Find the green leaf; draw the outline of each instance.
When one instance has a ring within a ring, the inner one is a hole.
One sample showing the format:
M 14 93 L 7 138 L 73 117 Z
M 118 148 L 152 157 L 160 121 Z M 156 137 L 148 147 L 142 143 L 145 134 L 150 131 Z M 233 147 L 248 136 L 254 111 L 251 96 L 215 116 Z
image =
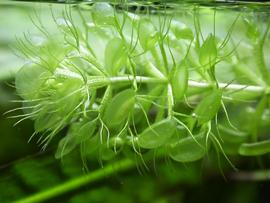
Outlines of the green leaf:
M 91 15 L 92 13 L 92 18 L 95 24 L 98 25 L 114 25 L 115 21 L 114 17 L 114 10 L 112 6 L 108 3 L 102 2 L 97 2 L 92 6 L 92 10 Z
M 139 103 L 140 103 L 143 108 L 145 112 L 148 112 L 153 103 L 154 102 L 156 101 L 164 90 L 165 88 L 165 86 L 161 85 L 154 85 L 156 86 L 152 87 L 146 95 L 145 94 L 142 100 L 139 96 L 137 99 Z M 141 112 L 140 110 L 139 112 Z M 146 99 L 148 100 L 145 100 Z
M 77 133 L 77 142 L 80 143 L 85 141 L 92 137 L 96 129 L 97 121 L 95 120 L 88 122 L 84 124 L 80 127 L 78 132 Z
M 194 37 L 192 30 L 189 28 L 184 24 L 180 22 L 176 21 L 172 21 L 171 24 L 171 29 L 178 40 L 179 39 L 183 39 L 192 40 Z
M 262 116 L 266 108 L 267 108 L 268 102 L 267 103 L 268 96 L 264 95 L 260 100 L 257 105 L 256 108 L 255 115 L 254 113 L 253 119 L 250 124 L 250 131 L 252 135 L 252 141 L 256 141 L 257 139 L 259 125 L 262 120 Z
M 192 129 L 197 121 L 198 124 L 201 125 L 213 119 L 218 112 L 221 105 L 222 95 L 222 90 L 218 89 L 215 89 L 199 103 L 195 109 L 192 114 L 197 119 L 191 119 L 190 128 Z
M 139 36 L 139 40 L 141 45 L 144 50 L 148 50 L 153 49 L 158 40 L 158 33 L 156 29 L 151 21 L 147 19 L 144 19 L 140 21 L 139 26 L 138 34 Z
M 99 150 L 100 158 L 103 160 L 108 161 L 112 159 L 116 156 L 116 154 L 112 149 L 107 147 L 107 146 L 103 144 L 103 146 L 102 144 Z
M 76 148 L 76 146 L 90 139 L 93 135 L 95 131 L 97 122 L 96 120 L 92 120 L 94 121 L 87 122 L 83 121 L 77 122 L 72 124 L 66 136 L 60 140 L 55 156 L 56 158 L 60 158 L 70 153 L 70 152 Z
M 58 116 L 52 113 L 47 113 L 51 111 L 47 109 L 43 109 L 35 118 L 34 126 L 35 132 L 41 132 L 47 130 L 53 130 L 58 124 L 61 120 L 61 117 Z
M 72 78 L 68 78 L 60 79 L 61 78 L 57 79 L 57 84 L 54 88 L 55 91 L 53 91 L 48 95 L 50 96 L 52 100 L 58 101 L 57 103 L 65 112 L 68 111 L 63 109 L 73 109 L 77 102 L 82 100 L 83 95 L 80 90 L 79 92 L 78 90 L 81 89 L 82 85 L 84 85 L 82 81 L 80 79 Z
M 97 152 L 100 146 L 100 138 L 99 134 L 95 134 L 94 136 L 84 142 L 84 146 L 86 146 L 83 152 L 84 154 L 84 156 L 89 157 L 95 158 L 99 155 L 98 154 Z
M 210 67 L 212 65 L 216 62 L 217 56 L 217 47 L 216 43 L 215 38 L 211 33 L 203 43 L 199 51 L 199 61 L 202 66 L 208 65 L 208 63 Z
M 179 162 L 192 162 L 200 159 L 205 156 L 205 155 L 207 151 L 205 147 L 203 147 L 205 144 L 205 137 L 202 133 L 201 135 L 194 136 L 194 138 L 190 136 L 185 138 L 181 139 L 177 142 L 176 143 L 169 146 L 169 154 L 172 159 Z M 194 139 L 195 137 L 196 141 Z
M 77 145 L 76 138 L 77 137 L 70 135 L 68 135 L 66 136 L 59 141 L 61 142 L 59 142 L 57 150 L 55 154 L 55 158 L 57 159 L 61 158 L 66 155 L 68 154 L 75 149 Z
M 115 37 L 115 38 L 112 39 L 107 43 L 105 51 L 105 66 L 110 73 L 114 75 L 116 75 L 121 67 L 122 67 L 126 64 L 127 60 L 127 52 L 125 44 L 120 38 Z
M 136 104 L 138 104 L 139 105 L 135 105 L 133 116 L 135 125 L 136 124 L 139 123 L 144 123 L 146 122 L 146 118 L 144 114 L 144 112 L 147 114 L 151 108 L 153 104 L 153 103 L 157 102 L 158 99 L 164 90 L 164 85 L 157 85 L 147 88 L 149 89 L 146 94 L 141 97 L 140 96 L 136 97 Z
M 62 79 L 57 78 L 54 82 L 46 87 L 46 91 L 40 93 L 45 98 L 40 102 L 41 106 L 37 111 L 37 114 L 32 116 L 35 121 L 35 131 L 40 132 L 46 130 L 53 130 L 61 123 L 60 129 L 65 126 L 65 125 L 75 112 L 75 110 L 81 102 L 83 98 L 81 91 L 77 91 L 81 88 L 82 82 L 81 80 L 68 78 Z
M 240 155 L 247 156 L 258 156 L 263 155 L 269 153 L 270 153 L 270 140 L 264 140 L 266 141 L 262 141 L 253 143 L 244 143 L 240 146 L 238 151 Z
M 180 65 L 176 67 L 174 71 L 171 79 L 171 83 L 172 87 L 173 95 L 176 101 L 178 101 L 182 99 L 186 92 L 188 85 L 188 69 L 185 63 L 181 63 Z
M 138 135 L 138 144 L 143 148 L 145 148 L 150 149 L 159 147 L 167 143 L 167 142 L 170 138 L 175 132 L 176 130 L 176 126 L 175 122 L 171 119 L 165 119 L 154 124 L 145 129 L 142 133 Z
M 18 94 L 23 98 L 27 100 L 36 99 L 39 95 L 39 91 L 42 87 L 45 82 L 45 81 L 50 75 L 50 73 L 45 69 L 32 63 L 33 64 L 27 64 L 22 67 L 16 74 L 15 83 Z
M 254 22 L 253 20 L 245 18 L 244 21 L 245 24 L 247 29 L 246 32 L 247 37 L 254 43 L 255 43 L 259 40 L 261 32 L 260 34 L 260 32 L 258 28 Z
M 218 128 L 219 132 L 222 138 L 225 142 L 236 143 L 241 143 L 246 141 L 249 135 L 248 133 L 240 131 L 238 131 L 234 129 L 226 127 L 220 124 L 219 123 Z
M 107 106 L 104 113 L 104 120 L 107 126 L 112 127 L 113 127 L 117 126 L 121 124 L 127 119 L 129 115 L 133 110 L 135 103 L 135 94 L 134 90 L 130 89 L 128 89 L 121 92 L 114 96 Z

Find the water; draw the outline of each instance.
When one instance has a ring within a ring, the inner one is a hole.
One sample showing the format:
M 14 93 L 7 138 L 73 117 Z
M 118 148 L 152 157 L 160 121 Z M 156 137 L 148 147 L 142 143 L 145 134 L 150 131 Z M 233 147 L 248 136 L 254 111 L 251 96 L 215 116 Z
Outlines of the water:
M 13 49 L 16 41 L 16 37 L 22 38 L 24 34 L 28 35 L 32 32 L 38 33 L 36 28 L 33 24 L 31 19 L 38 22 L 40 17 L 47 30 L 53 29 L 53 21 L 51 17 L 51 7 L 53 11 L 58 14 L 62 12 L 66 6 L 65 1 L 44 1 L 44 3 L 33 2 L 7 1 L 1 1 L 0 14 L 1 19 L 0 34 L 0 42 L 1 46 L 0 53 L 0 78 L 12 78 L 14 73 L 18 70 L 23 61 L 14 55 Z M 169 13 L 177 13 L 181 16 L 181 20 L 187 22 L 192 26 L 193 8 L 197 5 L 201 20 L 202 27 L 206 26 L 205 32 L 208 32 L 210 28 L 209 25 L 213 26 L 212 11 L 215 7 L 217 11 L 217 17 L 216 21 L 217 27 L 217 32 L 220 32 L 224 36 L 225 32 L 233 18 L 240 13 L 250 18 L 254 18 L 258 23 L 263 25 L 269 18 L 270 2 L 261 2 L 223 1 L 219 1 L 214 3 L 209 1 L 181 1 L 185 3 L 175 3 L 175 0 L 165 4 L 147 2 L 143 1 L 139 1 L 135 2 L 131 1 L 126 5 L 113 3 L 119 11 L 122 10 L 128 10 L 132 12 L 146 13 L 147 9 L 151 14 L 164 12 Z M 85 2 L 78 4 L 79 1 L 68 1 L 69 5 L 75 10 L 79 9 L 86 10 L 82 12 L 91 12 L 87 9 L 94 3 L 90 2 Z M 235 33 L 243 32 L 240 24 L 235 30 Z

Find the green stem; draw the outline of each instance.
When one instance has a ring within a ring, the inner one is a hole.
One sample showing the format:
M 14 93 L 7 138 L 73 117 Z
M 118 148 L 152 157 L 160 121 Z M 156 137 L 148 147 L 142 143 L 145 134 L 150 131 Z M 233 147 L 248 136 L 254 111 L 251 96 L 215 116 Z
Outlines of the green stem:
M 135 80 L 139 83 L 155 83 L 159 84 L 163 83 L 163 84 L 168 82 L 166 78 L 158 78 L 143 76 L 138 76 L 134 77 L 133 75 L 126 75 L 124 76 L 107 77 L 103 76 L 89 76 L 88 79 L 89 85 L 95 87 L 101 86 L 106 86 L 110 84 L 129 82 L 133 80 Z M 258 93 L 262 94 L 266 93 L 270 91 L 269 87 L 260 86 L 248 85 L 238 84 L 218 83 L 219 88 L 225 88 L 225 91 L 241 91 L 249 93 Z M 68 78 L 68 77 L 75 78 L 82 80 L 83 80 L 82 76 L 78 74 L 71 71 L 65 70 L 57 70 L 56 75 Z M 203 89 L 206 89 L 212 86 L 213 84 L 206 82 L 199 82 L 191 80 L 188 81 L 188 86 L 191 87 Z
M 163 66 L 160 59 L 157 51 L 155 47 L 154 48 L 150 50 L 150 51 L 152 55 L 155 60 L 156 64 L 160 71 L 164 74 L 166 73 L 166 70 Z
M 168 104 L 168 116 L 169 118 L 173 118 L 173 107 L 174 101 L 173 97 L 172 88 L 171 84 L 168 84 L 167 94 Z
M 129 159 L 125 159 L 97 170 L 93 172 L 77 178 L 71 180 L 64 183 L 48 189 L 27 197 L 14 202 L 15 203 L 35 203 L 44 201 L 66 193 L 75 189 L 80 188 L 83 186 L 98 180 L 100 180 L 114 173 L 127 170 L 132 168 L 136 166 L 135 162 Z
M 164 43 L 159 43 L 159 45 L 162 57 L 164 62 L 165 70 L 167 72 L 165 72 L 167 76 L 169 68 L 168 67 L 168 62 L 167 58 L 163 44 Z

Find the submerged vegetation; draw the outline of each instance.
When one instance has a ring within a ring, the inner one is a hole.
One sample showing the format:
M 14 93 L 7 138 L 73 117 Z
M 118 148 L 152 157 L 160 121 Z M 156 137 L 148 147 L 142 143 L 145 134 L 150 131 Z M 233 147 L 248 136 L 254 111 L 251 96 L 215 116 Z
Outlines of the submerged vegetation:
M 29 140 L 36 140 L 44 151 L 54 139 L 60 140 L 54 157 L 64 159 L 75 151 L 79 152 L 83 165 L 87 171 L 88 157 L 95 156 L 100 162 L 113 161 L 126 157 L 115 169 L 120 171 L 135 165 L 135 161 L 147 168 L 147 160 L 165 157 L 177 162 L 184 163 L 211 159 L 216 156 L 220 166 L 220 159 L 224 159 L 233 169 L 237 171 L 237 158 L 244 156 L 260 156 L 270 153 L 270 141 L 267 129 L 270 123 L 270 63 L 268 59 L 270 40 L 269 33 L 270 23 L 269 15 L 261 14 L 259 24 L 254 14 L 247 9 L 230 11 L 230 16 L 226 15 L 227 10 L 214 7 L 190 7 L 180 14 L 170 7 L 159 5 L 159 10 L 147 6 L 130 8 L 128 4 L 118 5 L 100 2 L 90 5 L 84 4 L 66 8 L 61 15 L 51 10 L 52 18 L 57 29 L 53 33 L 48 31 L 41 21 L 32 21 L 40 32 L 38 36 L 31 35 L 17 41 L 17 49 L 27 62 L 16 74 L 15 83 L 17 92 L 22 99 L 22 106 L 6 113 L 23 110 L 23 114 L 10 117 L 18 119 L 16 125 L 28 119 L 33 120 L 35 131 Z M 89 173 L 89 179 L 83 179 L 60 189 L 63 193 L 96 178 Z M 112 173 L 114 167 L 108 166 L 106 174 Z M 45 194 L 35 198 L 44 198 Z M 228 18 L 225 23 L 221 18 Z M 235 162 L 230 159 L 235 158 Z
M 263 154 L 269 151 L 267 140 L 258 140 L 258 126 L 261 116 L 268 111 L 269 98 L 267 85 L 270 81 L 270 74 L 264 59 L 264 43 L 269 43 L 268 36 L 269 24 L 261 28 L 256 25 L 249 16 L 237 14 L 223 38 L 216 33 L 216 10 L 212 9 L 213 17 L 213 30 L 205 35 L 202 32 L 199 19 L 194 8 L 194 27 L 190 27 L 183 23 L 178 16 L 166 11 L 154 15 L 133 13 L 124 11 L 118 12 L 109 3 L 96 3 L 91 8 L 91 19 L 79 10 L 81 25 L 74 22 L 72 10 L 68 7 L 63 13 L 63 18 L 58 18 L 52 13 L 60 34 L 48 33 L 41 23 L 37 25 L 43 35 L 36 42 L 28 38 L 18 41 L 19 50 L 29 60 L 16 75 L 16 88 L 19 95 L 24 99 L 22 108 L 25 112 L 17 123 L 29 118 L 35 121 L 35 135 L 39 137 L 38 142 L 45 148 L 58 132 L 67 127 L 69 132 L 60 141 L 56 154 L 57 158 L 63 157 L 78 146 L 82 149 L 82 157 L 88 148 L 98 150 L 102 156 L 104 150 L 113 156 L 122 152 L 128 145 L 139 157 L 150 150 L 162 150 L 174 160 L 184 162 L 193 161 L 203 158 L 211 146 L 226 156 L 222 146 L 223 134 L 230 134 L 229 142 L 236 142 L 239 146 L 239 154 L 244 155 Z M 254 103 L 258 97 L 260 99 L 254 114 L 256 121 L 250 129 L 243 129 L 231 120 L 227 109 L 230 104 Z M 247 26 L 246 39 L 234 39 L 232 35 L 237 22 Z M 244 40 L 249 42 L 249 48 L 254 58 L 251 63 L 242 51 L 247 44 Z M 217 68 L 225 74 L 234 75 L 223 82 L 219 77 Z

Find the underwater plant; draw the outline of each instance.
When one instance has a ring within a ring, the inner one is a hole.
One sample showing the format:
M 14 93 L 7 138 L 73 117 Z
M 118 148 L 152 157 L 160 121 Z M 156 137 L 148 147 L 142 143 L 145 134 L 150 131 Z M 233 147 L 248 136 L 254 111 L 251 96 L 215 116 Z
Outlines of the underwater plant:
M 17 74 L 15 84 L 18 93 L 22 98 L 24 113 L 16 124 L 26 119 L 32 119 L 35 124 L 35 132 L 32 136 L 39 136 L 38 142 L 45 148 L 50 142 L 61 130 L 68 128 L 67 134 L 60 140 L 56 154 L 57 158 L 63 157 L 78 146 L 101 150 L 110 150 L 112 154 L 119 154 L 125 146 L 130 146 L 139 156 L 150 150 L 164 149 L 172 159 L 182 162 L 194 161 L 203 158 L 211 145 L 222 151 L 222 146 L 219 139 L 221 131 L 244 137 L 241 141 L 248 140 L 257 141 L 257 132 L 258 124 L 252 127 L 251 132 L 242 132 L 237 125 L 231 122 L 226 107 L 227 103 L 236 101 L 235 97 L 241 97 L 245 100 L 261 97 L 255 114 L 257 122 L 268 106 L 269 101 L 267 84 L 270 80 L 269 70 L 266 66 L 263 54 L 263 48 L 268 36 L 269 24 L 265 30 L 261 31 L 245 17 L 244 21 L 248 27 L 247 36 L 252 42 L 255 61 L 258 68 L 257 79 L 255 74 L 240 65 L 242 60 L 237 52 L 238 45 L 234 45 L 231 35 L 239 16 L 233 21 L 224 39 L 216 35 L 215 29 L 206 36 L 202 34 L 198 18 L 194 17 L 194 29 L 189 27 L 172 14 L 168 13 L 164 16 L 147 14 L 143 15 L 126 11 L 119 12 L 111 5 L 107 3 L 95 3 L 91 8 L 91 19 L 79 11 L 82 24 L 75 24 L 70 8 L 65 10 L 62 18 L 53 17 L 60 33 L 55 34 L 48 33 L 43 26 L 38 27 L 43 34 L 37 43 L 30 39 L 18 40 L 18 48 L 28 61 Z M 232 70 L 236 65 L 236 71 L 242 73 L 247 80 L 252 80 L 252 84 L 234 84 L 238 79 L 236 73 L 232 81 L 220 82 L 217 73 L 219 68 Z M 243 155 L 253 154 L 253 147 L 257 153 L 268 152 L 266 140 L 262 143 L 240 144 L 239 153 Z M 218 118 L 221 114 L 225 115 L 227 122 L 223 125 L 219 125 Z
M 33 120 L 35 131 L 30 139 L 36 139 L 44 151 L 53 139 L 60 139 L 55 155 L 56 158 L 63 158 L 75 150 L 79 151 L 84 163 L 92 153 L 103 162 L 123 157 L 138 157 L 141 162 L 150 158 L 167 157 L 177 162 L 186 163 L 209 158 L 214 153 L 219 157 L 223 156 L 232 167 L 236 169 L 229 156 L 260 156 L 270 152 L 270 140 L 263 130 L 269 123 L 269 94 L 270 74 L 269 63 L 265 54 L 266 44 L 269 45 L 269 19 L 261 26 L 249 15 L 236 12 L 226 28 L 226 34 L 218 32 L 216 19 L 220 11 L 212 7 L 207 10 L 212 13 L 212 28 L 206 32 L 201 25 L 201 17 L 196 6 L 187 14 L 191 18 L 184 23 L 181 16 L 167 10 L 161 12 L 150 10 L 150 5 L 142 12 L 140 8 L 131 10 L 123 4 L 121 10 L 114 4 L 99 2 L 90 6 L 80 5 L 80 9 L 67 8 L 59 17 L 52 11 L 52 17 L 58 30 L 54 33 L 47 32 L 41 21 L 36 25 L 40 32 L 40 37 L 27 36 L 23 39 L 18 39 L 18 49 L 28 62 L 16 74 L 15 84 L 17 92 L 22 99 L 22 107 L 10 111 L 23 110 L 25 114 L 12 117 L 19 118 L 16 125 L 27 119 Z M 118 167 L 107 166 L 108 174 L 114 169 L 123 171 L 135 163 L 125 158 Z M 241 27 L 245 31 L 234 35 L 235 26 Z M 97 177 L 94 175 L 81 181 L 86 182 Z M 75 182 L 71 187 L 77 187 Z

